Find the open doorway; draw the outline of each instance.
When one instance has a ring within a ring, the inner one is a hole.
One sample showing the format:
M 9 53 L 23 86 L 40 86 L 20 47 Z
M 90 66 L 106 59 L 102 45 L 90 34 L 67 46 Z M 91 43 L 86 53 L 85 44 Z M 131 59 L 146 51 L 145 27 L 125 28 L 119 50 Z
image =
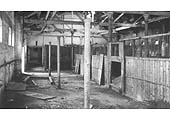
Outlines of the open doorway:
M 113 61 L 111 63 L 111 83 L 118 87 L 122 86 L 121 85 L 121 62 L 117 62 Z
M 26 65 L 27 70 L 32 69 L 34 67 L 41 67 L 42 65 L 42 47 L 35 46 L 29 47 L 28 45 L 27 54 L 27 67 Z

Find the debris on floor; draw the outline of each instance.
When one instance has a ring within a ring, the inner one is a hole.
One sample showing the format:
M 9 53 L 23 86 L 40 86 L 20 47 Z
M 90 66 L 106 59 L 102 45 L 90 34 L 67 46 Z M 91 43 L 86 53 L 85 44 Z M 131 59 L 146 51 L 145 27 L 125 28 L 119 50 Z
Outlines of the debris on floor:
M 26 90 L 26 84 L 24 83 L 13 82 L 9 82 L 6 87 L 6 90 L 12 90 L 16 91 L 14 90 L 18 91 L 22 90 Z
M 26 96 L 33 97 L 39 99 L 45 100 L 53 98 L 55 98 L 55 96 L 52 96 L 44 94 L 33 92 L 27 91 L 23 91 L 25 92 L 18 92 L 18 93 Z
M 32 77 L 26 82 L 27 86 L 26 91 L 6 91 L 7 93 L 6 103 L 4 108 L 14 108 L 35 109 L 82 109 L 84 105 L 84 82 L 81 76 L 75 76 L 71 75 L 73 76 L 65 77 L 61 78 L 61 88 L 63 89 L 57 89 L 51 85 L 48 79 L 48 77 L 44 78 L 45 77 L 39 78 L 41 77 Z M 106 86 L 101 86 L 97 85 L 97 83 L 93 81 L 89 81 L 91 82 L 90 104 L 91 104 L 90 108 L 93 109 L 123 109 L 136 108 L 134 109 L 141 108 L 147 108 L 147 105 L 140 103 L 142 102 L 137 102 L 114 91 L 114 90 L 110 89 Z M 54 79 L 55 81 L 57 83 L 57 79 Z M 10 95 L 9 92 L 13 92 Z M 41 89 L 41 88 L 45 88 L 46 89 Z

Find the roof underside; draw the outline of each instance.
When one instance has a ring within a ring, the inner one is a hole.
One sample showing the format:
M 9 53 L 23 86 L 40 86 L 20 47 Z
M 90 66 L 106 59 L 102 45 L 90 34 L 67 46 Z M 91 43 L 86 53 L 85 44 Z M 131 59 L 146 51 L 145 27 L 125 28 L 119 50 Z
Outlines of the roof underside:
M 27 32 L 33 31 L 37 31 L 40 33 L 41 33 L 45 32 L 45 28 L 49 27 L 50 30 L 50 26 L 53 27 L 53 28 L 51 32 L 58 31 L 62 33 L 63 32 L 68 31 L 72 32 L 79 31 L 76 29 L 70 29 L 72 28 L 64 29 L 59 29 L 55 26 L 56 24 L 65 25 L 84 25 L 84 23 L 83 21 L 86 15 L 90 13 L 93 18 L 93 20 L 92 25 L 97 26 L 98 26 L 96 30 L 97 30 L 101 33 L 102 29 L 104 31 L 108 31 L 108 25 L 109 27 L 108 20 L 109 16 L 112 15 L 113 31 L 116 32 L 126 29 L 134 27 L 144 27 L 144 15 L 149 15 L 148 22 L 149 23 L 160 21 L 165 19 L 169 19 L 170 15 L 170 12 L 166 12 L 160 11 L 162 12 L 154 11 L 112 11 L 114 12 L 108 11 L 96 11 L 95 14 L 93 12 L 83 11 L 24 11 L 16 12 L 15 11 L 15 15 L 24 18 L 23 23 L 24 21 L 24 31 Z M 70 17 L 70 20 L 66 20 L 62 18 L 64 17 L 62 16 L 70 14 L 71 16 L 75 15 L 77 16 L 79 20 L 78 21 L 72 20 Z

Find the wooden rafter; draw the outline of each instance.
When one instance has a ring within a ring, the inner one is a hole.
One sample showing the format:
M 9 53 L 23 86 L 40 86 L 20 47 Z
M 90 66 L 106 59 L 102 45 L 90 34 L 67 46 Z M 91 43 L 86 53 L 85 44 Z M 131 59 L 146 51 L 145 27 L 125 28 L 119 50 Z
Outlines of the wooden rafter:
M 49 16 L 50 12 L 49 10 L 46 15 L 45 20 L 47 20 Z
M 115 23 L 116 22 L 125 14 L 123 13 L 121 13 L 113 22 Z
M 44 31 L 47 26 L 47 24 L 45 22 L 40 32 L 41 33 Z M 48 11 L 46 15 L 45 20 L 47 20 L 49 16 L 50 11 Z
M 52 20 L 55 16 L 57 11 L 54 11 L 50 19 Z
M 84 22 L 84 20 L 79 12 L 75 12 L 76 16 L 83 22 Z
M 40 13 L 36 11 L 37 12 L 33 12 L 23 18 L 28 18 L 34 15 Z
M 136 23 L 142 18 L 144 17 L 142 16 L 139 17 L 139 18 L 135 20 L 134 24 L 138 24 Z

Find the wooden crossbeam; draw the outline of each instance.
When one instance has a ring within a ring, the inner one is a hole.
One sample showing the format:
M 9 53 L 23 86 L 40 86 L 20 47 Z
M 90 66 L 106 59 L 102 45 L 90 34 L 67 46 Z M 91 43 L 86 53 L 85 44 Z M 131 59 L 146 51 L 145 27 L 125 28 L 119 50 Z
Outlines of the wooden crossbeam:
M 47 24 L 45 23 L 40 32 L 41 33 L 44 31 L 47 26 Z M 49 10 L 46 15 L 45 20 L 47 20 L 50 12 Z
M 156 18 L 155 18 L 148 20 L 148 23 L 150 23 L 158 21 L 165 19 L 168 19 L 170 17 L 158 17 Z
M 122 12 L 126 14 L 146 14 L 160 16 L 165 16 L 170 17 L 170 12 L 158 11 L 113 11 L 116 13 L 122 13 Z
M 112 23 L 112 26 L 116 26 L 129 27 L 139 27 L 139 25 L 131 24 L 119 23 Z M 109 26 L 109 24 L 107 23 L 101 23 L 100 26 Z
M 43 23 L 50 24 L 66 24 L 69 25 L 67 24 L 80 25 L 84 25 L 84 23 L 80 21 L 69 21 L 55 20 L 50 20 L 46 21 L 42 20 L 37 20 L 25 19 L 24 23 L 25 22 L 26 23 L 41 24 L 45 24 Z M 111 25 L 116 26 L 132 27 L 139 27 L 137 25 L 133 24 L 118 23 L 114 23 Z M 108 23 L 101 23 L 98 25 L 103 26 L 108 26 Z M 92 22 L 91 24 L 93 25 L 97 25 L 97 23 Z

